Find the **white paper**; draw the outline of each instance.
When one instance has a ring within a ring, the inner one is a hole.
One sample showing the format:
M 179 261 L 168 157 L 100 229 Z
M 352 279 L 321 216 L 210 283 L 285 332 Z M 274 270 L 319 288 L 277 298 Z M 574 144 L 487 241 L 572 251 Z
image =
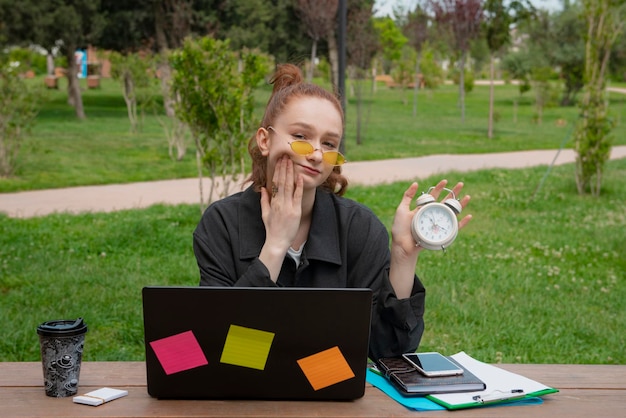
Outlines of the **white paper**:
M 98 406 L 102 404 L 119 398 L 128 395 L 128 391 L 110 388 L 105 387 L 94 391 L 89 392 L 83 395 L 73 397 L 73 402 L 83 404 L 94 406 Z
M 528 378 L 479 361 L 471 357 L 464 352 L 459 352 L 451 357 L 480 379 L 486 384 L 486 389 L 482 391 L 461 393 L 440 394 L 431 396 L 451 405 L 459 405 L 477 402 L 472 398 L 478 395 L 492 399 L 497 397 L 500 392 L 503 398 L 514 390 L 522 390 L 527 394 L 552 388 Z

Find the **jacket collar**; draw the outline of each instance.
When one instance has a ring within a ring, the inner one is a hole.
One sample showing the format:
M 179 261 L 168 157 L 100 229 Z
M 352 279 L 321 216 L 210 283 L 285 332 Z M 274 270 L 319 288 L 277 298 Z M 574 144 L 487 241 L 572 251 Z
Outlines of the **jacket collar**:
M 311 227 L 303 254 L 308 259 L 315 259 L 340 265 L 341 263 L 339 236 L 334 198 L 330 193 L 317 189 L 312 215 Z M 265 228 L 261 217 L 260 194 L 250 187 L 242 193 L 239 209 L 239 230 L 241 234 L 240 245 L 240 252 L 242 260 L 258 257 L 265 240 Z

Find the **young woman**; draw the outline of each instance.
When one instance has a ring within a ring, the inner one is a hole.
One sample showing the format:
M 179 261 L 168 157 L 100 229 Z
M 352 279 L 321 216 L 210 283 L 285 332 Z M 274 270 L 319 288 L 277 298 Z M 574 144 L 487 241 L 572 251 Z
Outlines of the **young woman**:
M 347 184 L 340 167 L 346 160 L 338 151 L 345 127 L 342 106 L 333 94 L 316 85 L 304 83 L 298 67 L 288 64 L 279 67 L 272 80 L 274 87 L 260 127 L 249 143 L 249 150 L 253 163 L 250 188 L 214 203 L 206 211 L 194 233 L 194 249 L 200 272 L 202 286 L 286 286 L 331 288 L 344 287 L 371 288 L 374 293 L 369 353 L 372 359 L 400 355 L 417 349 L 424 329 L 425 288 L 415 274 L 418 253 L 423 249 L 416 245 L 411 233 L 411 221 L 415 211 L 409 208 L 418 186 L 415 182 L 406 190 L 397 209 L 392 227 L 391 251 L 387 230 L 373 212 L 363 205 L 343 197 Z M 444 179 L 430 192 L 437 198 L 447 183 Z M 458 223 L 460 228 L 470 221 L 471 216 L 467 216 Z M 452 190 L 458 196 L 463 186 L 460 182 Z M 469 195 L 460 201 L 463 207 L 469 202 Z

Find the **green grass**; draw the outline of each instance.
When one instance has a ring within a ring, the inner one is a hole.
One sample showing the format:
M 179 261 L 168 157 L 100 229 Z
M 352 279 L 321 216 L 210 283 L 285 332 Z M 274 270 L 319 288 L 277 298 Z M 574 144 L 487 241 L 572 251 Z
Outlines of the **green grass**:
M 492 139 L 487 139 L 488 101 L 488 86 L 476 86 L 466 99 L 466 120 L 462 124 L 460 110 L 457 106 L 457 87 L 445 85 L 433 91 L 419 92 L 417 117 L 413 117 L 412 92 L 388 89 L 380 85 L 374 95 L 368 87 L 364 93 L 361 144 L 356 145 L 356 99 L 349 96 L 347 107 L 346 155 L 350 161 L 410 157 L 446 153 L 452 154 L 559 148 L 569 137 L 578 112 L 577 108 L 550 107 L 545 109 L 542 124 L 536 124 L 532 91 L 520 98 L 517 86 L 496 86 L 495 107 L 498 118 Z M 195 156 L 190 139 L 186 157 L 180 163 L 170 160 L 167 150 L 167 141 L 156 115 L 146 114 L 141 132 L 132 134 L 119 84 L 112 80 L 103 78 L 101 89 L 84 91 L 84 102 L 87 119 L 80 121 L 75 118 L 73 108 L 67 105 L 66 82 L 61 79 L 59 91 L 49 91 L 31 135 L 23 144 L 16 175 L 11 178 L 0 178 L 0 193 L 49 188 L 193 177 L 197 175 Z M 615 144 L 626 144 L 626 95 L 610 93 L 611 113 L 617 125 L 613 133 Z M 267 86 L 258 91 L 256 116 L 260 117 L 269 93 Z M 519 101 L 515 118 L 513 102 Z M 39 78 L 30 81 L 43 84 L 43 79 Z M 559 120 L 566 121 L 565 127 L 558 124 Z
M 626 297 L 626 240 L 624 196 L 626 192 L 626 158 L 607 163 L 602 197 L 577 196 L 571 164 L 555 167 L 534 200 L 530 200 L 546 171 L 546 167 L 517 170 L 488 170 L 462 174 L 446 173 L 450 182 L 464 181 L 473 201 L 465 211 L 475 216 L 447 252 L 422 252 L 417 271 L 427 288 L 426 330 L 420 350 L 437 350 L 449 355 L 461 350 L 486 362 L 626 364 L 625 342 L 626 314 L 622 306 Z M 0 361 L 39 361 L 36 325 L 45 320 L 83 316 L 89 326 L 85 349 L 85 360 L 140 360 L 144 359 L 141 288 L 147 285 L 197 285 L 199 278 L 191 245 L 191 235 L 200 217 L 196 205 L 179 205 L 100 214 L 56 215 L 27 219 L 0 218 L 0 315 L 3 319 L 4 338 L 0 339 Z M 383 186 L 350 188 L 347 196 L 369 205 L 389 227 L 395 207 L 408 184 L 404 182 Z M 421 180 L 422 188 L 434 183 L 439 177 Z
M 462 350 L 486 362 L 625 364 L 624 342 L 626 286 L 626 238 L 624 198 L 626 194 L 626 159 L 607 162 L 601 198 L 577 195 L 572 164 L 555 167 L 533 200 L 547 167 L 518 170 L 490 170 L 445 176 L 453 183 L 462 179 L 473 198 L 468 210 L 475 217 L 447 253 L 423 252 L 417 270 L 428 290 L 425 334 L 420 349 L 450 354 Z M 3 320 L 4 338 L 0 340 L 0 361 L 39 361 L 36 325 L 45 320 L 84 316 L 89 326 L 85 354 L 86 360 L 142 360 L 144 355 L 140 288 L 147 285 L 197 285 L 198 275 L 190 237 L 200 217 L 197 205 L 179 205 L 99 214 L 55 215 L 29 219 L 12 219 L 0 214 L 0 316 Z M 530 94 L 520 99 L 515 86 L 496 87 L 496 111 L 499 117 L 494 139 L 486 139 L 488 87 L 478 86 L 467 96 L 466 122 L 461 124 L 456 86 L 444 86 L 432 92 L 420 92 L 417 118 L 412 117 L 411 93 L 379 87 L 375 95 L 365 94 L 362 145 L 355 145 L 355 99 L 348 99 L 346 147 L 349 160 L 354 161 L 448 153 L 469 153 L 558 148 L 568 140 L 578 109 L 553 107 L 545 109 L 543 123 L 537 124 Z M 24 144 L 16 177 L 0 180 L 0 192 L 189 177 L 197 175 L 192 148 L 180 163 L 168 158 L 166 140 L 155 115 L 146 115 L 142 132 L 131 134 L 119 87 L 113 80 L 102 80 L 102 89 L 83 92 L 87 119 L 79 122 L 66 102 L 64 81 L 60 91 L 49 91 L 31 136 Z M 395 208 L 408 181 L 384 186 L 350 188 L 347 196 L 371 206 L 389 228 Z M 626 145 L 626 95 L 610 93 L 611 113 L 616 123 L 614 144 Z M 270 93 L 266 87 L 257 94 L 257 116 Z M 422 189 L 437 182 L 439 177 L 421 180 Z M 515 116 L 513 102 L 520 100 Z

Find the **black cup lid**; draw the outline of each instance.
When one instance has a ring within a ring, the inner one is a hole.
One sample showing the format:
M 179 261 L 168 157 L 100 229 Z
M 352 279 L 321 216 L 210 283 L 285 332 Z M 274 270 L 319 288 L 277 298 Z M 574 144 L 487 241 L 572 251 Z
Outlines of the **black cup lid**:
M 87 326 L 82 317 L 75 320 L 57 320 L 44 322 L 37 327 L 37 333 L 42 336 L 70 336 L 82 334 L 87 332 Z

